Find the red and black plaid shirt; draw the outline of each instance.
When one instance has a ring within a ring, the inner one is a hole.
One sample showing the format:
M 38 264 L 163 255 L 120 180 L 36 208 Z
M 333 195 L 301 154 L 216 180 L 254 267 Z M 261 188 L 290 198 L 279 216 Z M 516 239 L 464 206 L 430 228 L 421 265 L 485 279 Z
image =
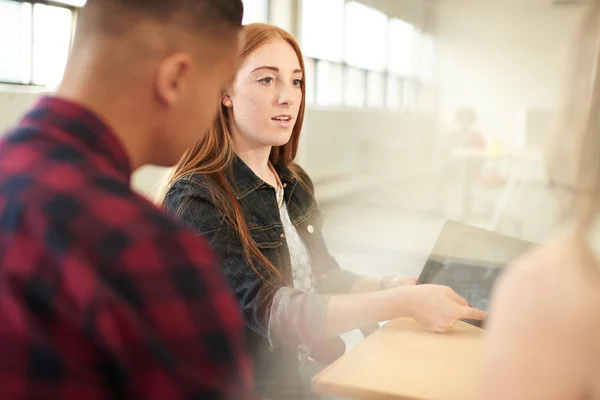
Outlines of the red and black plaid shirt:
M 206 242 L 185 229 L 129 188 L 131 168 L 128 159 L 112 131 L 89 111 L 65 100 L 44 97 L 23 119 L 17 128 L 7 133 L 0 145 L 0 396 L 3 400 L 24 399 L 202 399 L 253 399 L 251 369 L 244 345 L 242 317 L 236 300 L 222 277 L 215 257 Z

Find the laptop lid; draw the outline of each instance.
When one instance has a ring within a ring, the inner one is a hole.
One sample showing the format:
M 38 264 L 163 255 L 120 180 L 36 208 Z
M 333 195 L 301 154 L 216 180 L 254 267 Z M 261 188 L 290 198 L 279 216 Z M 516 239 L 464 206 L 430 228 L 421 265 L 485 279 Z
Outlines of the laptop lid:
M 511 263 L 535 245 L 531 242 L 454 221 L 446 221 L 439 235 L 418 279 L 417 284 L 438 284 L 450 287 L 467 300 L 471 306 L 487 311 L 491 292 L 495 283 L 506 265 Z M 465 321 L 477 326 L 482 326 L 481 321 Z

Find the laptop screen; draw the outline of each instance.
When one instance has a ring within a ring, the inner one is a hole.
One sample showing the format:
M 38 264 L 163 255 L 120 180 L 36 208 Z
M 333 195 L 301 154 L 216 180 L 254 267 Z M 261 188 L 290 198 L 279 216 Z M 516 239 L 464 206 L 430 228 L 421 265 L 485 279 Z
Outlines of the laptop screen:
M 489 304 L 489 299 L 494 285 L 506 265 L 511 263 L 534 245 L 533 243 L 494 232 L 448 220 L 442 229 L 417 282 L 419 284 L 437 284 L 449 286 L 465 299 L 472 306 L 487 311 Z M 481 326 L 481 322 L 468 320 L 472 325 Z

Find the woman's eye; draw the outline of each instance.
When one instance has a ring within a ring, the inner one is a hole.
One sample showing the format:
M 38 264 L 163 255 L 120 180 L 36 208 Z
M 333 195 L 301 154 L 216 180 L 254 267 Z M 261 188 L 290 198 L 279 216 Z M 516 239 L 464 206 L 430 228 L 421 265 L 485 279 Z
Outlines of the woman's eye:
M 294 86 L 297 87 L 301 87 L 302 83 L 302 80 L 300 79 L 295 79 L 293 82 Z
M 269 85 L 269 84 L 273 83 L 274 79 L 271 77 L 265 77 L 267 78 L 260 79 L 259 82 L 265 84 L 265 85 Z

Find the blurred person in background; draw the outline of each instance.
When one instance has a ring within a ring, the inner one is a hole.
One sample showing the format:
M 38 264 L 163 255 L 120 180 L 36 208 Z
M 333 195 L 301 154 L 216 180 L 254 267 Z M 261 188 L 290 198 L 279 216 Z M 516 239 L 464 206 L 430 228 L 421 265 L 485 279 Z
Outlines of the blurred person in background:
M 477 114 L 473 108 L 468 107 L 464 107 L 457 110 L 454 119 L 455 125 L 455 129 L 447 135 L 444 147 L 447 153 L 451 153 L 454 149 L 459 147 L 475 149 L 485 149 L 486 145 L 486 142 L 484 137 L 477 128 Z
M 436 210 L 444 216 L 448 199 L 462 202 L 462 208 L 464 216 L 468 216 L 472 209 L 473 191 L 474 184 L 480 176 L 485 163 L 484 154 L 486 147 L 486 139 L 476 127 L 477 117 L 475 110 L 469 107 L 463 107 L 456 111 L 454 119 L 455 128 L 448 134 L 441 139 L 438 155 L 438 178 L 435 191 Z M 449 196 L 454 191 L 449 186 L 456 188 L 461 184 L 462 196 L 455 199 Z
M 462 208 L 463 216 L 467 217 L 472 210 L 473 190 L 474 184 L 480 176 L 485 162 L 483 156 L 486 146 L 485 138 L 477 128 L 477 113 L 471 107 L 464 107 L 457 110 L 454 116 L 454 129 L 448 134 L 440 139 L 440 145 L 438 149 L 438 163 L 437 180 L 435 188 L 435 208 L 438 213 L 445 215 L 448 200 L 462 202 Z M 452 192 L 456 193 L 459 187 L 462 197 L 452 197 Z

